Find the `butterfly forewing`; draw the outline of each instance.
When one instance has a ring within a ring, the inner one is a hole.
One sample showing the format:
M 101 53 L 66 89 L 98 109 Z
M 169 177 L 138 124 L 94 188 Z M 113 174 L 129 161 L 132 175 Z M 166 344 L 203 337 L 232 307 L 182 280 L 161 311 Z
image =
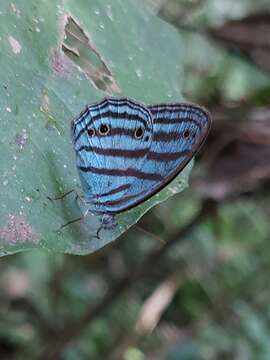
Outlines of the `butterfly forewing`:
M 99 103 L 88 106 L 86 110 L 73 123 L 71 132 L 77 160 L 77 165 L 82 184 L 83 190 L 92 210 L 103 213 L 113 212 L 117 212 L 121 210 L 127 199 L 135 195 L 132 191 L 132 185 L 141 178 L 148 175 L 141 171 L 152 142 L 153 125 L 150 111 L 145 107 L 135 102 L 128 99 L 116 99 L 108 98 Z

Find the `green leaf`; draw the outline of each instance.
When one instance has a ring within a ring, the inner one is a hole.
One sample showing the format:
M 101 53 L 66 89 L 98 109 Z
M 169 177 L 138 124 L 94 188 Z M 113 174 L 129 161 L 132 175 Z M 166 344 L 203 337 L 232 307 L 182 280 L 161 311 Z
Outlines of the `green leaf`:
M 127 96 L 146 103 L 181 100 L 181 64 L 182 52 L 180 35 L 175 29 L 160 19 L 148 13 L 140 1 L 124 0 L 94 0 L 90 2 L 85 0 L 53 1 L 16 0 L 11 3 L 3 1 L 0 5 L 0 99 L 1 119 L 0 126 L 1 136 L 0 145 L 1 163 L 0 249 L 1 255 L 42 247 L 54 251 L 78 254 L 85 254 L 95 251 L 116 238 L 139 219 L 150 208 L 186 187 L 190 166 L 164 190 L 140 206 L 117 216 L 118 227 L 113 231 L 101 231 L 101 240 L 95 237 L 99 221 L 90 214 L 80 223 L 68 226 L 59 231 L 61 225 L 82 215 L 82 211 L 72 194 L 59 201 L 50 201 L 47 196 L 52 197 L 80 187 L 75 162 L 75 158 L 70 138 L 70 121 L 82 111 L 86 104 L 96 101 L 109 94 Z

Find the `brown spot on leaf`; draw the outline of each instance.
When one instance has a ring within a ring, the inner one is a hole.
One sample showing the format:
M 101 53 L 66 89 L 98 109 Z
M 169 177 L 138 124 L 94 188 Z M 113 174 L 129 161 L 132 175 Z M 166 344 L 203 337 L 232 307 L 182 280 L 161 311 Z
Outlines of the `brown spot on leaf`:
M 56 74 L 60 75 L 64 77 L 65 77 L 71 74 L 72 72 L 73 65 L 69 58 L 67 58 L 61 50 L 56 48 L 54 48 L 50 50 L 49 59 L 50 66 Z
M 11 11 L 13 11 L 17 16 L 19 19 L 21 16 L 21 12 L 16 6 L 14 3 L 10 3 L 10 7 Z
M 33 230 L 31 226 L 27 221 L 25 215 L 9 214 L 7 220 L 6 224 L 0 228 L 0 239 L 4 240 L 6 243 L 10 243 L 12 244 L 29 242 L 38 243 L 39 239 L 37 235 Z
M 50 99 L 46 92 L 43 93 L 43 94 L 41 106 L 40 110 L 43 112 L 48 113 L 50 110 Z
M 121 90 L 114 78 L 112 73 L 102 56 L 98 51 L 91 38 L 90 37 L 73 17 L 66 15 L 62 26 L 64 30 L 62 34 L 63 38 L 61 45 L 61 48 L 66 57 L 76 65 L 97 88 L 111 94 L 116 94 L 121 92 Z
M 26 129 L 23 129 L 21 133 L 16 134 L 15 139 L 15 143 L 18 147 L 18 148 L 20 151 L 24 149 L 28 141 L 29 137 L 27 133 Z

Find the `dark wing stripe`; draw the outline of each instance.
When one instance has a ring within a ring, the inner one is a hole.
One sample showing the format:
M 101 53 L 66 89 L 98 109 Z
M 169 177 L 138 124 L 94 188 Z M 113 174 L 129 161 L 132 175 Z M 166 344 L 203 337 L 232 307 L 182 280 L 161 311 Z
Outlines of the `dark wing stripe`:
M 85 117 L 87 117 L 89 113 L 88 109 L 84 109 L 86 110 L 83 110 L 77 118 L 72 120 L 71 123 L 71 129 L 72 137 L 74 138 L 77 125 L 85 120 Z
M 109 134 L 107 135 L 110 136 L 116 136 L 120 135 L 123 136 L 121 135 L 128 136 L 134 138 L 135 128 L 133 129 L 128 129 L 117 127 L 118 128 L 113 128 L 111 129 Z
M 172 152 L 168 153 L 162 152 L 162 153 L 150 151 L 148 153 L 148 149 L 132 150 L 121 149 L 107 148 L 102 148 L 87 146 L 82 146 L 81 148 L 76 151 L 79 152 L 83 151 L 92 152 L 101 155 L 117 157 L 130 158 L 139 158 L 145 156 L 147 153 L 147 158 L 151 160 L 161 161 L 165 161 L 176 160 L 180 157 L 184 156 L 192 154 L 191 153 L 191 152 L 187 150 L 176 152 Z
M 146 107 L 141 104 L 137 103 L 126 98 L 118 99 L 109 98 L 105 98 L 103 101 L 89 106 L 80 114 L 79 118 L 75 120 L 76 124 L 77 125 L 81 123 L 84 119 L 82 118 L 86 112 L 88 113 L 91 111 L 101 111 L 105 109 L 106 107 L 110 108 L 110 105 L 116 106 L 118 108 L 122 108 L 128 105 L 130 107 L 133 109 L 138 110 L 144 113 L 146 117 L 149 117 L 150 115 L 149 111 Z
M 97 202 L 93 204 L 97 205 L 101 205 L 100 204 L 107 206 L 113 206 L 122 204 L 128 201 L 129 200 L 134 198 L 142 194 L 140 193 L 136 194 L 135 194 L 123 197 L 120 199 L 108 201 L 102 202 Z
M 118 118 L 137 121 L 138 120 L 143 123 L 146 129 L 149 130 L 149 128 L 146 121 L 142 118 L 137 115 L 133 115 L 125 113 L 113 113 L 109 111 L 110 112 L 99 114 L 91 118 L 89 122 L 80 130 L 76 137 L 74 141 L 74 143 L 76 143 L 82 134 L 87 129 L 90 124 L 93 125 L 94 122 L 99 120 L 103 118 L 103 117 Z M 77 122 L 76 125 L 77 127 Z M 134 130 L 133 133 L 134 135 Z
M 111 195 L 113 195 L 128 189 L 130 188 L 131 184 L 123 184 L 125 185 L 120 185 L 120 186 L 113 189 L 105 193 L 99 194 L 95 194 L 95 197 L 99 198 L 104 197 Z
M 163 177 L 162 175 L 155 173 L 148 173 L 140 171 L 135 169 L 129 168 L 125 170 L 119 169 L 99 168 L 88 166 L 90 167 L 79 166 L 78 169 L 84 172 L 90 172 L 103 175 L 116 176 L 130 177 L 134 177 L 145 180 L 162 181 Z
M 170 132 L 159 131 L 153 134 L 153 140 L 157 142 L 157 141 L 162 142 L 167 142 L 172 141 L 183 140 L 184 138 L 183 133 L 185 133 L 181 131 L 181 132 L 174 131 Z
M 127 106 L 127 105 L 132 108 L 144 112 L 146 116 L 149 116 L 148 109 L 142 104 L 137 103 L 126 98 L 121 99 L 117 99 L 109 98 L 110 99 L 105 99 L 101 102 L 96 104 L 97 105 L 91 105 L 91 109 L 95 109 L 102 110 L 111 105 L 116 106 L 119 108 L 121 108 Z
M 157 117 L 159 118 L 155 118 L 154 121 L 155 124 L 163 124 L 161 125 L 170 124 L 174 124 L 187 123 L 192 123 L 199 127 L 201 130 L 202 126 L 200 122 L 195 120 L 195 119 L 186 118 L 182 119 L 178 117 L 177 118 L 173 118 L 167 119 L 169 118 L 165 118 Z
M 134 129 L 128 129 L 117 127 L 118 128 L 113 128 L 109 131 L 111 132 L 105 137 L 112 136 L 119 136 L 117 135 L 123 136 L 121 135 L 128 136 L 134 138 L 135 127 Z M 74 142 L 76 143 L 77 141 L 85 130 L 87 129 L 83 128 L 78 134 Z M 98 134 L 100 133 L 96 133 L 96 136 L 100 137 L 102 136 Z
M 75 136 L 75 134 L 78 123 L 80 123 L 84 121 L 85 119 L 89 114 L 88 108 L 84 113 L 80 114 L 80 117 L 72 121 L 71 125 L 72 137 L 73 139 Z M 83 134 L 84 129 L 83 129 L 81 130 L 80 130 L 76 137 L 73 141 L 75 143 L 80 136 L 82 132 Z
M 130 120 L 139 121 L 145 126 L 145 128 L 149 130 L 149 128 L 147 122 L 144 118 L 140 117 L 139 114 L 130 114 L 126 112 L 123 113 L 113 112 L 109 110 L 109 111 L 98 114 L 92 117 L 88 124 L 85 125 L 88 126 L 89 126 L 90 123 L 93 124 L 97 121 L 104 118 L 121 119 L 126 119 Z
M 78 132 L 78 133 L 75 139 L 74 140 L 74 144 L 78 141 L 81 135 L 85 132 L 86 128 L 87 127 L 83 128 Z
M 119 157 L 132 158 L 139 158 L 145 156 L 148 151 L 149 151 L 148 148 L 136 150 L 119 149 L 115 148 L 102 148 L 90 146 L 82 146 L 76 151 L 79 152 L 84 151 L 89 152 L 93 152 L 97 154 L 109 156 Z
M 147 156 L 149 160 L 162 161 L 171 161 L 179 159 L 179 158 L 184 156 L 191 155 L 192 153 L 192 152 L 187 150 L 183 150 L 183 151 L 176 152 L 172 152 L 164 153 L 166 152 L 161 153 L 153 152 L 150 151 Z
M 156 115 L 156 114 L 169 112 L 170 113 L 174 112 L 175 113 L 187 113 L 191 111 L 196 114 L 200 114 L 200 115 L 205 112 L 200 108 L 197 108 L 185 106 L 180 107 L 174 106 L 176 107 L 148 107 L 148 109 L 152 112 L 150 113 Z
M 153 133 L 153 140 L 156 141 L 164 142 L 175 141 L 180 140 L 184 138 L 183 135 L 184 132 L 173 131 L 169 132 L 162 131 L 158 131 L 155 133 Z M 116 128 L 112 128 L 107 136 L 116 136 L 118 135 L 123 136 L 127 136 L 133 138 L 134 138 L 135 128 L 133 129 L 127 129 L 118 127 Z
M 184 104 L 170 104 L 172 105 L 164 104 L 159 104 L 161 105 L 156 105 L 148 106 L 148 108 L 151 112 L 152 114 L 156 114 L 162 112 L 182 112 L 193 111 L 193 113 L 200 115 L 204 114 L 207 117 L 209 117 L 209 115 L 208 111 L 200 106 Z
M 205 123 L 208 123 L 208 120 L 210 116 L 208 111 L 202 107 L 191 104 L 161 104 L 157 105 L 147 106 L 154 118 L 154 122 L 160 118 L 164 117 L 166 118 L 168 113 L 174 113 L 179 119 L 179 115 L 184 117 L 184 119 L 194 120 L 193 118 L 194 114 L 201 118 L 205 118 Z M 158 115 L 158 117 L 155 116 Z
M 153 134 L 153 140 L 156 141 L 164 142 L 175 141 L 183 139 L 183 132 L 176 132 L 178 131 L 170 132 L 159 131 Z M 118 127 L 116 128 L 112 128 L 107 136 L 127 136 L 133 138 L 134 138 L 135 127 L 133 131 L 133 129 L 127 129 Z M 78 134 L 74 142 L 76 143 L 79 138 L 85 130 L 86 129 L 82 129 Z M 97 132 L 96 136 L 101 137 Z

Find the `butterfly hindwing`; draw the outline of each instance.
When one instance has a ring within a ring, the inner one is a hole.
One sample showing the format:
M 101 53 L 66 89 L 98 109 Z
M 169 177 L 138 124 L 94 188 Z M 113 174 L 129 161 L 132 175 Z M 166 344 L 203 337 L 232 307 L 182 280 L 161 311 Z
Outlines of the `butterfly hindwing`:
M 153 180 L 150 184 L 142 178 L 133 183 L 129 191 L 137 195 L 130 199 L 129 203 L 126 203 L 126 208 L 130 208 L 146 200 L 167 185 L 187 164 L 198 150 L 205 139 L 208 133 L 210 126 L 210 118 L 208 112 L 202 108 L 194 105 L 184 104 L 160 104 L 162 105 L 149 106 L 153 121 L 153 133 L 151 145 L 147 157 L 142 166 L 142 172 L 147 172 L 152 174 Z M 128 196 L 127 192 L 124 196 Z

